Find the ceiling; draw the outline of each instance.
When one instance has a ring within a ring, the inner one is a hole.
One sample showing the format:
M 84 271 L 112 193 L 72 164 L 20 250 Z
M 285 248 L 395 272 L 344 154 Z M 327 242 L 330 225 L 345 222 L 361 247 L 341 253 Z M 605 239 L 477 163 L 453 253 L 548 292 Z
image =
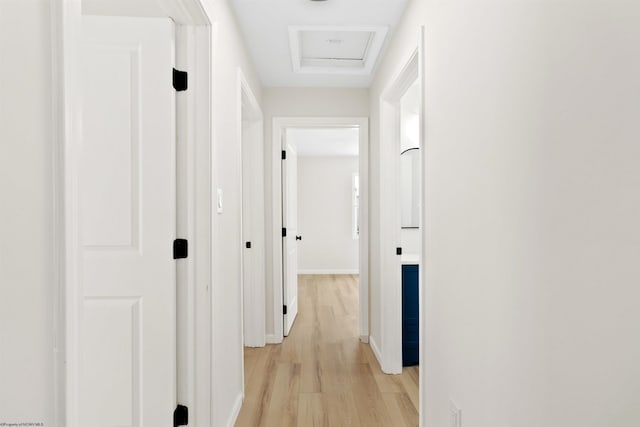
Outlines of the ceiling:
M 322 1 L 300 0 L 229 0 L 235 11 L 239 25 L 263 85 L 270 87 L 368 87 L 372 80 L 376 62 L 383 53 L 394 29 L 400 19 L 408 0 L 330 0 Z
M 295 143 L 298 157 L 322 157 L 345 156 L 358 156 L 359 150 L 359 128 L 322 128 L 318 129 L 296 128 L 291 128 L 287 130 L 287 140 Z

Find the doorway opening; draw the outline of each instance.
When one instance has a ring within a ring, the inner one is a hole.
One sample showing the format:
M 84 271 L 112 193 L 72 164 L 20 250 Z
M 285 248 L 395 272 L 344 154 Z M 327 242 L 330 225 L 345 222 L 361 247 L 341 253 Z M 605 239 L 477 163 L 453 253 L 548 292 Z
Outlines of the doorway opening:
M 368 343 L 369 329 L 369 305 L 368 280 L 369 274 L 368 220 L 368 118 L 273 118 L 273 181 L 272 193 L 274 197 L 273 230 L 281 230 L 281 235 L 273 238 L 273 312 L 275 339 L 271 342 L 280 342 L 290 331 L 298 311 L 298 247 L 304 245 L 301 273 L 327 272 L 358 273 L 358 332 L 360 340 Z M 326 250 L 327 233 L 322 233 L 322 228 L 328 226 L 333 233 L 326 214 L 324 219 L 313 220 L 320 210 L 312 208 L 320 201 L 315 197 L 327 193 L 327 200 L 323 201 L 323 207 L 332 202 L 330 188 L 324 186 L 325 191 L 311 185 L 319 181 L 305 175 L 305 187 L 309 185 L 309 191 L 298 192 L 298 174 L 300 162 L 310 165 L 314 162 L 317 172 L 322 171 L 326 181 L 336 180 L 336 174 L 328 173 L 337 163 L 332 161 L 333 167 L 319 157 L 352 157 L 348 175 L 342 189 L 346 191 L 346 214 L 335 228 L 348 225 L 347 233 L 342 233 L 348 248 L 347 263 L 328 265 L 322 255 L 313 257 L 313 253 L 324 244 Z M 298 197 L 304 201 L 305 222 L 310 220 L 309 234 L 306 239 L 298 230 Z M 357 184 L 357 208 L 353 204 L 353 175 L 356 171 L 358 175 Z M 298 158 L 298 143 L 302 150 L 302 156 Z M 313 154 L 324 154 L 311 160 Z M 354 206 L 358 212 L 354 222 Z M 353 226 L 357 229 L 354 240 Z
M 283 140 L 282 179 L 283 266 L 283 334 L 288 336 L 298 311 L 298 278 L 312 279 L 306 276 L 325 276 L 350 275 L 352 280 L 357 280 L 359 273 L 359 185 L 359 127 L 323 128 L 297 128 L 287 128 Z

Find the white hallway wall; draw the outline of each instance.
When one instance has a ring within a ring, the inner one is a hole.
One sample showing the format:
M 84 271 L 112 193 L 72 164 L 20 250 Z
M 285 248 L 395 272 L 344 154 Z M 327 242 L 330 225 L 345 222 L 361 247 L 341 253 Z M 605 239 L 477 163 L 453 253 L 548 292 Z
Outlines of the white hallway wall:
M 48 426 L 54 425 L 54 304 L 53 189 L 52 185 L 54 141 L 52 99 L 51 9 L 49 0 L 3 0 L 0 4 L 0 50 L 2 57 L 20 66 L 0 68 L 0 186 L 3 202 L 0 211 L 0 300 L 0 348 L 0 422 L 43 422 Z M 224 213 L 213 217 L 213 336 L 212 384 L 213 426 L 227 426 L 242 389 L 242 353 L 240 279 L 240 144 L 237 131 L 237 72 L 240 67 L 260 101 L 261 88 L 233 15 L 226 2 L 202 0 L 210 19 L 217 24 L 212 55 L 214 70 L 212 77 L 213 139 L 214 164 L 211 188 L 198 188 L 201 193 L 220 187 L 225 192 Z
M 419 25 L 426 25 L 426 279 L 424 300 L 425 364 L 422 368 L 426 426 L 448 425 L 450 398 L 462 408 L 464 424 L 476 427 L 546 426 L 629 427 L 640 425 L 640 310 L 636 309 L 640 294 L 640 190 L 640 128 L 636 125 L 640 108 L 640 26 L 640 3 L 631 1 L 522 0 L 518 1 L 428 0 L 412 2 L 371 89 L 372 133 L 372 178 L 379 166 L 378 99 L 383 87 L 410 55 L 418 41 Z M 372 181 L 374 214 L 381 201 L 377 197 L 381 183 Z M 373 282 L 372 313 L 378 301 L 380 283 Z M 380 225 L 372 215 L 372 231 Z
M 266 332 L 267 336 L 274 334 L 273 293 L 273 238 L 280 238 L 280 230 L 273 230 L 273 195 L 271 190 L 272 186 L 272 158 L 270 154 L 274 143 L 280 144 L 272 140 L 272 123 L 274 117 L 369 117 L 369 103 L 368 90 L 364 89 L 299 88 L 264 88 L 262 101 L 265 124 L 265 213 L 267 278 L 266 303 Z
M 54 424 L 54 329 L 54 267 L 52 183 L 53 177 L 53 140 L 51 27 L 49 2 L 38 0 L 3 0 L 0 4 L 0 94 L 0 228 L 0 422 L 41 422 L 48 426 Z
M 206 12 L 218 29 L 214 39 L 212 61 L 213 65 L 212 88 L 213 130 L 213 153 L 214 157 L 212 191 L 218 188 L 223 190 L 224 213 L 220 214 L 213 213 L 213 274 L 212 283 L 213 317 L 212 394 L 211 398 L 213 409 L 212 426 L 228 426 L 243 388 L 243 376 L 242 367 L 243 353 L 241 283 L 241 143 L 238 133 L 240 118 L 235 114 L 239 111 L 238 84 L 238 69 L 241 69 L 259 103 L 262 98 L 262 89 L 230 6 L 227 1 L 201 0 Z
M 358 171 L 359 158 L 354 156 L 330 157 L 312 157 L 298 157 L 298 232 L 304 238 L 299 244 L 298 270 L 300 274 L 352 274 L 358 272 L 358 240 L 352 237 L 352 175 Z

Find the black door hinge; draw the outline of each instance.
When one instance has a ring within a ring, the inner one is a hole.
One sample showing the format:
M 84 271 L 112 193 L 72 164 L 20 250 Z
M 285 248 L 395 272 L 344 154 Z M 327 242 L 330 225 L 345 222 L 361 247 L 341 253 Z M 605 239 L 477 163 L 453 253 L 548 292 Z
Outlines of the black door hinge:
M 287 235 L 287 230 L 286 228 L 282 228 L 282 237 L 286 237 Z
M 178 259 L 187 258 L 188 254 L 188 241 L 185 239 L 175 239 L 173 243 L 173 259 Z
M 281 155 L 282 160 L 285 160 L 286 158 L 286 151 L 284 150 L 282 150 Z
M 245 247 L 248 249 L 250 249 L 252 246 L 251 242 L 249 241 L 248 240 L 245 244 Z
M 183 91 L 187 90 L 188 86 L 188 73 L 185 71 L 181 71 L 173 68 L 173 86 L 176 91 Z
M 283 305 L 283 314 L 286 315 L 287 313 L 287 305 Z
M 397 247 L 396 250 L 396 255 L 402 255 L 402 249 L 401 247 Z
M 174 411 L 174 416 L 173 414 L 174 421 L 173 425 L 175 427 L 188 425 L 188 409 L 186 406 L 182 405 L 177 405 L 176 409 Z

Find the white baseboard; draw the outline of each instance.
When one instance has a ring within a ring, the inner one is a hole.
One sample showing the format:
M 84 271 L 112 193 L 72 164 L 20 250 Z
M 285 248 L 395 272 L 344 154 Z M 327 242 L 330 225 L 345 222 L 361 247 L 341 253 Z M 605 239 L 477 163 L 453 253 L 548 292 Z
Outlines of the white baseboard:
M 374 336 L 370 336 L 369 339 L 369 344 L 382 370 L 382 359 L 381 352 L 376 342 L 373 337 Z
M 359 274 L 359 269 L 323 269 L 325 270 L 319 269 L 299 269 L 297 274 L 304 275 L 342 275 L 340 274 L 348 275 Z
M 260 343 L 246 343 L 245 342 L 244 347 L 251 348 L 260 348 L 265 347 L 266 343 L 267 342 L 262 342 Z
M 241 391 L 236 398 L 228 421 L 226 425 L 229 427 L 234 427 L 238 417 L 243 403 L 243 394 Z
M 369 343 L 369 336 L 367 335 L 361 335 L 360 337 L 360 341 L 364 343 Z
M 266 343 L 269 344 L 279 344 L 283 342 L 283 341 L 282 337 L 279 337 L 271 334 L 267 334 L 269 335 L 266 335 Z

